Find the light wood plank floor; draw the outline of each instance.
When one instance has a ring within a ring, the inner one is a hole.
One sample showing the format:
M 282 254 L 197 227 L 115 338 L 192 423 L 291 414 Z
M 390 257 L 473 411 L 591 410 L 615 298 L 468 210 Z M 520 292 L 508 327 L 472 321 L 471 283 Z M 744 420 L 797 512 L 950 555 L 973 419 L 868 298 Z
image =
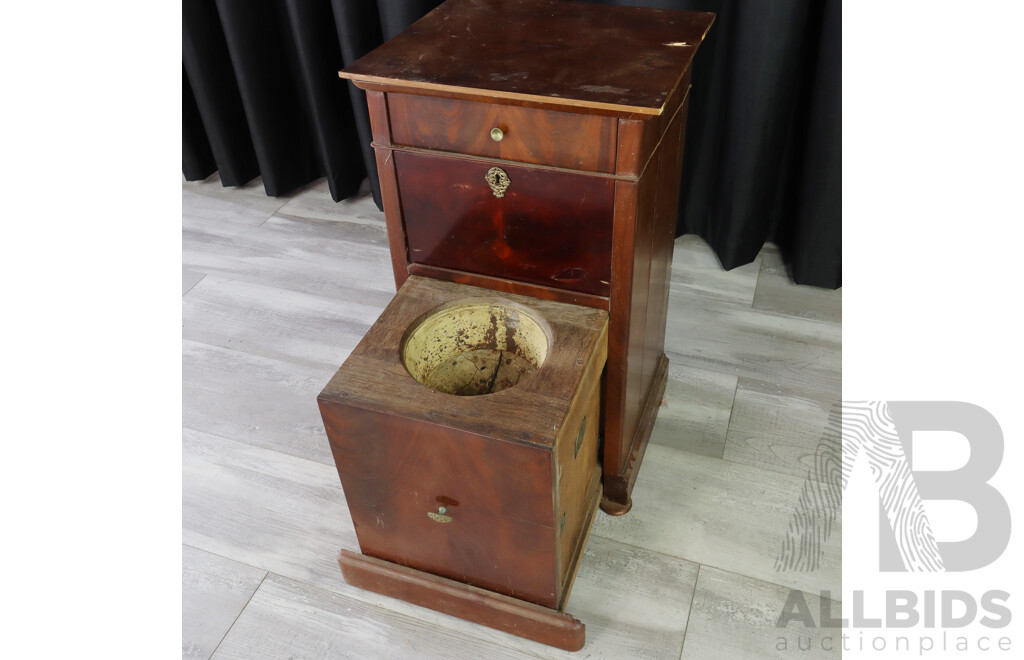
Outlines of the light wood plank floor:
M 774 564 L 833 404 L 841 394 L 841 293 L 792 285 L 775 248 L 768 245 L 753 263 L 726 273 L 703 241 L 690 235 L 676 239 L 666 349 L 670 359 L 670 381 L 634 495 L 634 511 L 620 519 L 599 514 L 567 609 L 587 624 L 587 645 L 579 654 L 570 654 L 351 587 L 342 580 L 335 558 L 339 548 L 359 549 L 314 399 L 394 293 L 383 218 L 366 193 L 335 205 L 323 181 L 285 198 L 268 198 L 259 180 L 239 189 L 224 189 L 215 174 L 210 180 L 183 184 L 183 577 L 182 657 L 191 658 L 667 658 L 704 659 L 790 657 L 776 646 L 786 636 L 792 652 L 803 626 L 774 627 L 791 589 L 803 590 L 811 610 L 817 612 L 821 592 L 841 593 L 841 528 L 824 544 L 820 567 L 812 572 L 778 572 Z M 811 631 L 816 651 L 799 651 L 803 658 L 839 657 L 821 650 L 821 632 Z

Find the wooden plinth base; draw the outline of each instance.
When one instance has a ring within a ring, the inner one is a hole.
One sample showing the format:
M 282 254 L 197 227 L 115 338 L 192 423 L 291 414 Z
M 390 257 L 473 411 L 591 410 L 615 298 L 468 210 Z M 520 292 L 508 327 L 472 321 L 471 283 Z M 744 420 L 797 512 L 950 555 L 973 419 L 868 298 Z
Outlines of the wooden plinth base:
M 623 473 L 619 475 L 604 473 L 603 478 L 604 490 L 601 509 L 611 515 L 624 515 L 632 508 L 631 494 L 650 438 L 654 423 L 666 389 L 668 374 L 668 357 L 662 354 L 655 374 L 654 381 L 642 412 L 641 419 L 632 443 L 632 448 Z
M 585 644 L 585 625 L 571 615 L 507 596 L 347 550 L 341 550 L 338 559 L 345 580 L 353 586 L 396 598 L 482 625 L 568 651 L 579 651 Z

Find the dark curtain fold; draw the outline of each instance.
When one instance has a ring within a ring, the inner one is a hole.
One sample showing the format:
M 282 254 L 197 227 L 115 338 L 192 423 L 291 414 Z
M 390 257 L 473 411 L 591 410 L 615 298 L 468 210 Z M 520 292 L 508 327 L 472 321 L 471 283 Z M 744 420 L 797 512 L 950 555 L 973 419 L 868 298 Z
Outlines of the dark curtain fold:
M 259 172 L 248 123 L 216 6 L 207 0 L 183 0 L 183 54 L 184 80 L 190 85 L 195 106 L 194 110 L 198 120 L 192 131 L 183 133 L 186 152 L 212 156 L 212 162 L 206 162 L 191 172 L 186 162 L 185 175 L 187 179 L 204 178 L 210 174 L 210 167 L 220 172 L 221 181 L 227 186 L 239 186 L 258 176 Z M 198 143 L 204 135 L 206 144 L 190 145 L 189 140 L 195 138 Z M 186 118 L 190 113 L 186 97 L 183 114 Z
M 795 282 L 831 288 L 841 286 L 841 3 L 837 0 L 638 0 L 598 0 L 602 3 L 715 12 L 718 18 L 695 61 L 677 234 L 695 233 L 707 240 L 727 270 L 751 262 L 767 240 L 778 244 Z M 364 177 L 369 176 L 375 202 L 381 203 L 364 93 L 336 76 L 336 71 L 400 32 L 438 4 L 441 0 L 185 0 L 183 7 L 183 169 L 187 179 L 202 179 L 219 169 L 224 185 L 239 185 L 261 174 L 268 194 L 277 196 L 325 175 L 335 202 L 354 193 Z
M 340 47 L 331 2 L 298 0 L 187 0 L 183 1 L 183 62 L 213 159 L 225 185 L 239 185 L 261 175 L 267 194 L 276 197 L 318 178 L 326 176 L 333 199 L 339 200 L 355 193 L 367 172 L 364 160 L 351 157 L 353 149 L 360 141 L 351 99 L 336 73 L 341 66 Z M 186 178 L 200 178 L 206 168 L 185 171 Z

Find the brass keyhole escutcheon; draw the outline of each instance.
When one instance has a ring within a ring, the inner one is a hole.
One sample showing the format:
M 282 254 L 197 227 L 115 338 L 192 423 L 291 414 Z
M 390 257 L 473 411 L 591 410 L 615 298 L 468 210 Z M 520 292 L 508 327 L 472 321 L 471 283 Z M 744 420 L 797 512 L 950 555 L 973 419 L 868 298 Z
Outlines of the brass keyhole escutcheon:
M 499 142 L 503 139 L 504 135 L 503 131 L 500 128 L 496 127 L 491 129 L 490 136 L 495 142 Z
M 436 522 L 445 523 L 449 523 L 453 520 L 451 516 L 447 515 L 447 508 L 441 505 L 436 513 L 431 511 L 427 513 L 428 517 L 429 517 Z
M 506 172 L 500 168 L 496 167 L 492 167 L 485 175 L 485 181 L 487 182 L 496 198 L 502 198 L 509 187 L 511 182 Z

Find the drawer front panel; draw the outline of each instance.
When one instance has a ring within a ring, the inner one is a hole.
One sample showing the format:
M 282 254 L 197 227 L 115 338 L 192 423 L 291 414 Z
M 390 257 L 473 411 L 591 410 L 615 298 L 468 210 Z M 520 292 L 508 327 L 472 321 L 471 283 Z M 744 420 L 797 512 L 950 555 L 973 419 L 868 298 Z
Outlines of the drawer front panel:
M 615 118 L 439 98 L 390 93 L 388 99 L 392 143 L 397 145 L 423 148 L 586 171 L 614 173 L 617 123 Z M 502 132 L 500 142 L 493 139 L 491 133 L 496 128 Z
M 411 262 L 487 275 L 601 296 L 609 296 L 614 185 L 613 179 L 502 164 L 510 183 L 502 198 L 496 197 L 485 178 L 493 164 L 396 150 L 394 154 L 400 199 Z
M 557 606 L 557 590 L 550 451 L 352 407 L 327 405 L 320 407 L 362 553 L 553 608 Z

